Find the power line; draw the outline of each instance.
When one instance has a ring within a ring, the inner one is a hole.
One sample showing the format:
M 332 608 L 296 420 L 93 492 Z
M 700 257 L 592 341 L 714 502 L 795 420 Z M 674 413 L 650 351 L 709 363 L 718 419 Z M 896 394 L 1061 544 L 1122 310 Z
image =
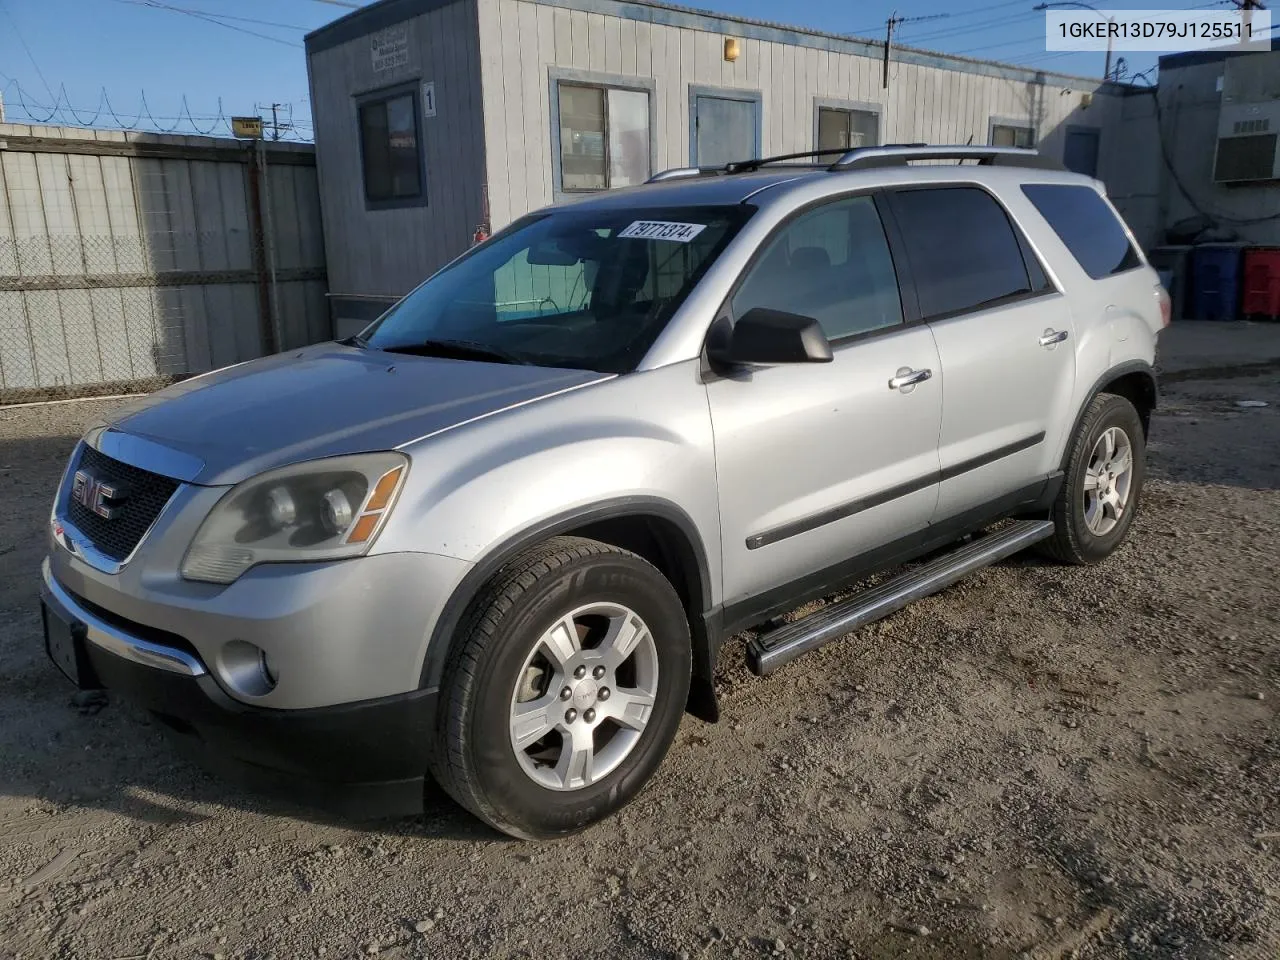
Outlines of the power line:
M 911 44 L 974 33 L 986 32 L 1000 26 L 1038 19 L 1036 11 L 1030 11 L 1024 14 L 993 18 L 955 29 L 945 29 L 919 36 L 909 37 Z
M 174 6 L 154 0 L 116 0 L 119 2 L 137 6 L 164 9 L 185 14 L 210 17 L 220 20 L 228 20 L 276 28 L 308 32 L 314 28 L 293 24 L 289 24 L 221 13 L 217 13 Z
M 1041 41 L 1044 39 L 1043 34 L 1038 34 L 1030 36 L 1018 38 L 965 49 L 948 51 L 950 53 L 960 55 L 1003 47 L 1018 45 L 1036 41 Z
M 1004 0 L 1004 2 L 974 8 L 964 11 L 952 12 L 947 14 L 948 19 L 959 19 L 991 10 L 1024 5 L 1027 0 Z M 882 23 L 849 31 L 854 34 L 869 34 L 873 32 L 879 33 Z
M 8 9 L 7 5 L 0 0 L 0 8 L 12 24 L 16 35 L 50 97 L 54 96 L 52 90 L 22 33 L 16 19 Z
M 297 43 L 254 31 L 225 22 L 205 13 L 169 5 L 158 0 L 115 0 L 115 2 L 146 7 L 159 10 L 166 10 L 182 14 L 223 27 L 230 30 L 291 47 L 301 48 L 302 44 Z
M 352 9 L 360 9 L 361 5 L 357 3 L 347 2 L 347 0 L 314 0 L 314 2 L 319 2 L 341 7 Z

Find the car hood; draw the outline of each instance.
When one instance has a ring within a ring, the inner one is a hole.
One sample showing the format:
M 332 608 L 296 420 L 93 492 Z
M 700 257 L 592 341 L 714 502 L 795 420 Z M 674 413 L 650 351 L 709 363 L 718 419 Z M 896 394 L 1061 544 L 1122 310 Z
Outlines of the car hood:
M 232 366 L 186 380 L 119 409 L 89 435 L 90 442 L 106 452 L 151 468 L 191 482 L 214 485 L 234 483 L 273 467 L 316 458 L 388 449 L 512 407 L 612 376 L 588 371 L 410 356 L 329 343 Z

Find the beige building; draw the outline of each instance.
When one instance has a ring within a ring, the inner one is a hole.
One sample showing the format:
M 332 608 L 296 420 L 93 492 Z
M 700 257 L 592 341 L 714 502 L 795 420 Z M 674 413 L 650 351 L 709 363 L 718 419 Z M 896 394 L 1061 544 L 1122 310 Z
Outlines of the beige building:
M 632 0 L 381 0 L 308 35 L 307 51 L 332 302 L 338 333 L 367 320 L 470 244 L 478 227 L 498 229 L 519 215 L 562 198 L 641 182 L 662 169 L 816 149 L 903 142 L 1035 145 L 1067 165 L 1110 181 L 1124 174 L 1135 139 L 1118 128 L 1132 90 L 1121 85 L 894 46 L 886 72 L 882 43 Z M 1127 188 L 1137 206 L 1152 206 L 1151 189 Z

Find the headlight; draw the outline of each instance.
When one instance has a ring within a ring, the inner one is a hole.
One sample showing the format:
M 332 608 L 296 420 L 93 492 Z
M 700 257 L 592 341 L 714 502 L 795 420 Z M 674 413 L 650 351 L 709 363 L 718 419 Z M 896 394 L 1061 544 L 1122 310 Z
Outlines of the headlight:
M 246 570 L 258 563 L 327 560 L 359 556 L 367 551 L 389 515 L 408 470 L 408 458 L 394 451 L 325 459 L 298 464 L 268 472 L 240 483 L 221 499 L 201 525 L 183 561 L 182 574 L 186 579 L 224 584 L 233 582 Z

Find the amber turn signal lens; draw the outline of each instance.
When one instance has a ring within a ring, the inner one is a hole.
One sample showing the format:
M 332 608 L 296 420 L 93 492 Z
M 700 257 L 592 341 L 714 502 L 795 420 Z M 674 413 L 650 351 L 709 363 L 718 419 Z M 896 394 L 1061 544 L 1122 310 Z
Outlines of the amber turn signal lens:
M 367 541 L 372 535 L 380 519 L 381 514 L 370 514 L 366 513 L 357 520 L 347 538 L 347 543 L 362 543 Z
M 404 467 L 396 467 L 385 474 L 380 478 L 364 508 L 365 512 L 374 511 L 380 511 L 386 508 L 399 482 L 403 472 Z

